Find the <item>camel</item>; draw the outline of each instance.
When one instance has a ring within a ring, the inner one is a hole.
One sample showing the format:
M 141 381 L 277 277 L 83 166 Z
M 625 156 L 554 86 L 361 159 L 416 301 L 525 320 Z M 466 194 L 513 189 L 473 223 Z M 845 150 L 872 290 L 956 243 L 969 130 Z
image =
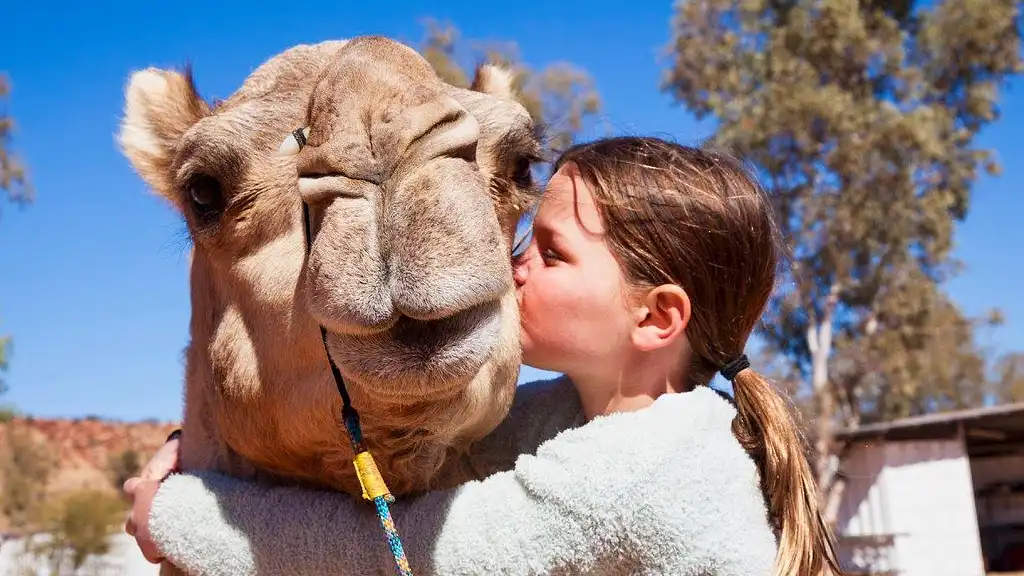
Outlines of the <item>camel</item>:
M 348 438 L 339 418 L 341 403 L 318 326 L 327 329 L 327 348 L 343 375 L 362 422 L 366 445 L 395 496 L 451 485 L 465 477 L 456 464 L 460 451 L 495 428 L 510 408 L 520 365 L 518 313 L 511 273 L 510 245 L 520 213 L 535 199 L 529 171 L 541 154 L 535 126 L 526 110 L 515 101 L 509 71 L 483 64 L 468 90 L 444 84 L 415 50 L 387 38 L 370 36 L 293 47 L 267 60 L 227 99 L 210 105 L 199 96 L 190 72 L 150 68 L 132 73 L 127 85 L 124 115 L 118 136 L 120 147 L 142 179 L 183 216 L 193 242 L 190 258 L 191 319 L 185 357 L 185 393 L 181 463 L 184 470 L 214 470 L 238 477 L 360 494 Z M 312 245 L 307 256 L 300 200 L 310 205 Z M 305 147 L 294 146 L 296 128 L 305 136 Z

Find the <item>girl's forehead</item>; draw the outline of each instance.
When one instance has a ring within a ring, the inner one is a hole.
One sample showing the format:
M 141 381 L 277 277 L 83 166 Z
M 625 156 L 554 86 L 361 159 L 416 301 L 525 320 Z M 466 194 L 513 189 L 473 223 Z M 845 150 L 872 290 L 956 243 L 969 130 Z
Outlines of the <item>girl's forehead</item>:
M 536 219 L 548 225 L 567 225 L 575 228 L 582 227 L 591 232 L 598 232 L 604 229 L 592 191 L 578 174 L 565 172 L 563 167 L 550 180 L 538 207 Z

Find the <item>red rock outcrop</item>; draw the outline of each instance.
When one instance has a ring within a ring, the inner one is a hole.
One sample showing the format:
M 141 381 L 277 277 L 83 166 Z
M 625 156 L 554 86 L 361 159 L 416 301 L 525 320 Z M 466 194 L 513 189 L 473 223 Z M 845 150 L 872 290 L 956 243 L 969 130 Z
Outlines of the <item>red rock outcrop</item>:
M 120 491 L 113 485 L 110 463 L 128 450 L 135 451 L 139 465 L 143 465 L 163 443 L 167 435 L 179 424 L 172 422 L 123 422 L 90 418 L 76 419 L 49 419 L 26 417 L 19 417 L 5 423 L 0 423 L 0 458 L 7 458 L 7 437 L 15 430 L 27 430 L 47 453 L 54 464 L 47 485 L 47 491 L 52 494 L 80 489 L 96 489 L 113 492 Z M 0 518 L 0 527 L 6 523 Z

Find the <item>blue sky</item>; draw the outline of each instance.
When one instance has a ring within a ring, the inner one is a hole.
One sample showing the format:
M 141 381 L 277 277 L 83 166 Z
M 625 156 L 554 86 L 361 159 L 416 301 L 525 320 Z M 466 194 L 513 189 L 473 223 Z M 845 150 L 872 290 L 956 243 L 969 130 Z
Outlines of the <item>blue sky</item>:
M 572 62 L 592 72 L 604 100 L 603 127 L 618 133 L 652 133 L 696 143 L 709 132 L 657 90 L 662 67 L 658 59 L 669 37 L 670 1 L 631 2 L 627 13 L 611 1 L 427 2 L 346 2 L 269 3 L 255 11 L 252 3 L 233 1 L 179 9 L 172 3 L 109 2 L 73 3 L 15 2 L 4 8 L 5 31 L 0 37 L 0 65 L 15 85 L 9 108 L 18 123 L 14 146 L 30 166 L 38 198 L 27 210 L 0 207 L 0 332 L 16 337 L 11 369 L 5 376 L 12 390 L 1 399 L 39 417 L 97 415 L 120 419 L 178 419 L 181 408 L 182 350 L 186 342 L 189 311 L 184 227 L 173 212 L 148 191 L 115 147 L 114 135 L 123 103 L 123 88 L 130 71 L 148 66 L 174 67 L 191 60 L 200 91 L 207 97 L 227 97 L 260 62 L 294 44 L 378 33 L 415 43 L 422 37 L 421 18 L 429 16 L 452 21 L 471 39 L 516 40 L 527 63 L 538 67 L 561 59 Z M 966 272 L 949 286 L 951 294 L 971 315 L 998 305 L 1008 314 L 1008 324 L 986 341 L 1000 350 L 1024 348 L 1024 299 L 1010 296 L 1024 280 L 1023 268 L 1005 257 L 1024 248 L 1024 201 L 1015 184 L 1024 180 L 1024 104 L 1020 80 L 1003 96 L 1003 121 L 982 134 L 981 144 L 997 149 L 1006 170 L 999 179 L 982 178 L 968 222 L 959 229 L 957 255 L 968 263 Z

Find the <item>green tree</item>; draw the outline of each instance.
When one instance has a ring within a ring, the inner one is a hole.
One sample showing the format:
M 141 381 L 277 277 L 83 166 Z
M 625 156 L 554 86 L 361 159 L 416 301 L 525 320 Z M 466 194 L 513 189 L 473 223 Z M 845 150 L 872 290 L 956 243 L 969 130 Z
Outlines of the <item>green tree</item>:
M 903 325 L 858 335 L 838 334 L 829 376 L 845 426 L 853 426 L 938 411 L 962 409 L 980 406 L 993 396 L 994 391 L 989 378 L 991 352 L 978 344 L 978 336 L 984 331 L 1001 325 L 1002 319 L 998 312 L 975 318 L 965 318 L 954 303 L 934 286 L 924 282 L 914 283 L 879 307 L 883 311 L 886 304 L 898 311 Z
M 18 157 L 11 151 L 11 138 L 14 128 L 14 122 L 4 106 L 9 97 L 11 85 L 6 75 L 0 72 L 0 192 L 12 203 L 19 205 L 25 205 L 33 200 L 33 191 L 27 177 L 25 167 Z M 11 336 L 0 334 L 0 375 L 8 369 L 11 345 Z M 6 392 L 6 384 L 0 376 L 0 394 Z
M 1024 401 L 1024 353 L 1018 352 L 1012 352 L 1001 357 L 995 367 L 994 394 L 1001 402 L 1019 402 Z
M 7 111 L 4 105 L 10 97 L 11 83 L 5 74 L 0 71 L 0 189 L 12 203 L 22 204 L 30 202 L 33 198 L 33 190 L 29 182 L 25 167 L 19 158 L 11 149 L 11 140 L 15 125 L 14 120 Z
M 519 101 L 543 128 L 547 149 L 551 152 L 557 153 L 572 144 L 588 122 L 594 120 L 601 111 L 601 100 L 592 77 L 585 71 L 567 62 L 555 62 L 538 71 L 522 63 L 517 44 L 513 42 L 495 42 L 463 41 L 458 29 L 453 25 L 428 18 L 425 22 L 426 33 L 419 50 L 443 80 L 456 86 L 468 87 L 473 75 L 472 71 L 478 63 L 488 62 L 506 65 L 514 74 L 513 85 Z
M 9 366 L 9 357 L 11 346 L 11 338 L 8 334 L 4 336 L 0 336 L 0 374 L 6 372 Z M 7 386 L 5 380 L 0 376 L 0 395 L 3 395 L 7 390 Z
M 816 400 L 818 465 L 822 487 L 830 487 L 827 459 L 838 405 L 848 423 L 856 424 L 864 414 L 902 414 L 935 408 L 921 376 L 939 369 L 964 386 L 956 372 L 971 373 L 963 356 L 956 370 L 935 366 L 950 358 L 924 358 L 939 318 L 953 319 L 960 328 L 956 350 L 969 350 L 969 322 L 938 291 L 957 268 L 951 257 L 955 225 L 969 213 L 972 187 L 981 169 L 997 174 L 995 157 L 975 144 L 976 133 L 998 118 L 999 87 L 1009 76 L 1022 71 L 1020 5 L 1016 0 L 940 0 L 929 7 L 912 1 L 848 0 L 680 0 L 672 24 L 672 60 L 662 88 L 699 117 L 718 120 L 713 143 L 744 157 L 758 169 L 774 202 L 792 251 L 781 290 L 773 301 L 762 335 L 772 349 L 784 353 L 810 386 Z M 879 393 L 864 395 L 870 381 Z M 887 408 L 878 413 L 879 397 Z

